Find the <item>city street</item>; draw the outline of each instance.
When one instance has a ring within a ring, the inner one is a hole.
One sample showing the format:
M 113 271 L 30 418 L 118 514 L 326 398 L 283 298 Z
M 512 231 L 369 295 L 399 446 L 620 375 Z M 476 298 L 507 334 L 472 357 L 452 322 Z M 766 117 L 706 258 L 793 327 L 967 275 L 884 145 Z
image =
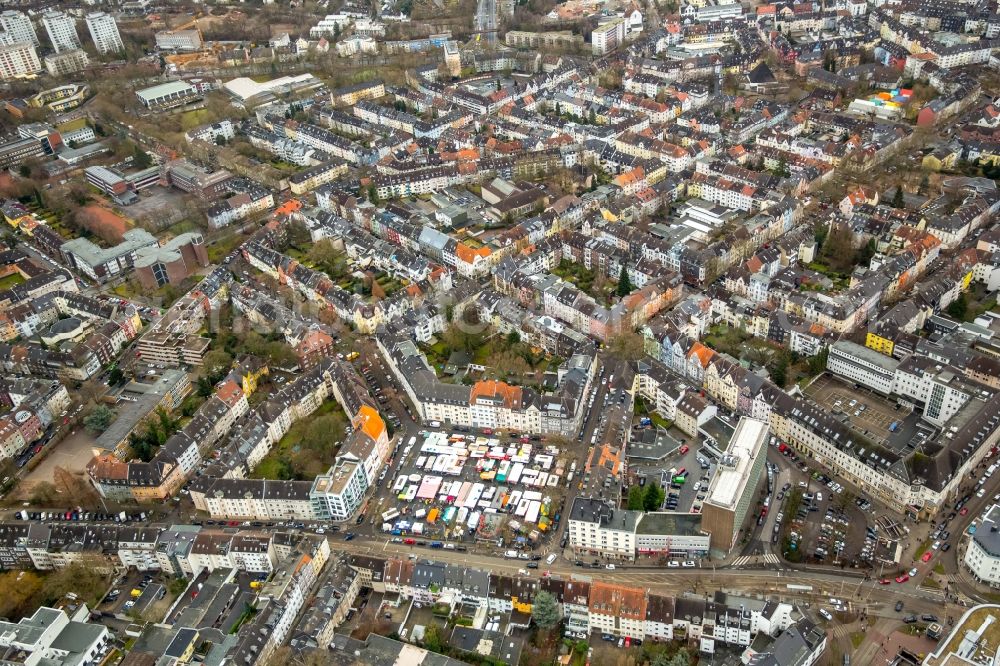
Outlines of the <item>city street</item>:
M 823 602 L 830 597 L 842 598 L 851 604 L 851 611 L 897 619 L 902 616 L 894 610 L 894 604 L 902 599 L 908 613 L 934 613 L 940 616 L 958 616 L 965 610 L 957 604 L 943 602 L 943 595 L 917 589 L 912 585 L 880 586 L 876 580 L 865 580 L 859 572 L 827 572 L 817 568 L 802 570 L 747 569 L 743 570 L 704 568 L 665 570 L 661 567 L 620 567 L 613 571 L 575 566 L 564 560 L 558 560 L 550 566 L 543 563 L 531 574 L 569 576 L 584 580 L 601 580 L 677 594 L 693 591 L 709 594 L 718 589 L 751 595 L 775 596 L 799 602 Z M 467 552 L 435 549 L 392 543 L 390 539 L 370 540 L 359 538 L 349 542 L 334 536 L 330 538 L 332 548 L 356 554 L 384 557 L 409 557 L 488 568 L 492 571 L 514 575 L 526 566 L 524 561 L 499 558 L 473 547 Z M 812 588 L 807 590 L 788 587 L 789 585 Z

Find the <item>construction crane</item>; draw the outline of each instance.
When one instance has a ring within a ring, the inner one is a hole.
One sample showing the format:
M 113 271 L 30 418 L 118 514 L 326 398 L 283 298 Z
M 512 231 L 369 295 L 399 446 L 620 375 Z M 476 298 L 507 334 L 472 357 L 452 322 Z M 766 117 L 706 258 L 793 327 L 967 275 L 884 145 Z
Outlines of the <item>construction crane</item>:
M 193 26 L 197 32 L 203 46 L 204 46 L 205 40 L 198 22 L 202 16 L 202 12 L 199 12 L 194 15 L 192 19 L 181 25 L 171 29 L 172 32 L 175 32 L 185 30 Z

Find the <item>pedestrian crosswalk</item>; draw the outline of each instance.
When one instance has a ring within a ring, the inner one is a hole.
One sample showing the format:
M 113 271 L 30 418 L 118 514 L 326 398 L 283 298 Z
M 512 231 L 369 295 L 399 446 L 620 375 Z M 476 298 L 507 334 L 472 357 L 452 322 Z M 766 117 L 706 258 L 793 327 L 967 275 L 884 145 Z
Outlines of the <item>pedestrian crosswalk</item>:
M 751 564 L 765 565 L 770 564 L 779 564 L 780 560 L 777 555 L 770 553 L 760 555 L 742 556 L 733 561 L 730 566 L 736 568 L 742 567 Z

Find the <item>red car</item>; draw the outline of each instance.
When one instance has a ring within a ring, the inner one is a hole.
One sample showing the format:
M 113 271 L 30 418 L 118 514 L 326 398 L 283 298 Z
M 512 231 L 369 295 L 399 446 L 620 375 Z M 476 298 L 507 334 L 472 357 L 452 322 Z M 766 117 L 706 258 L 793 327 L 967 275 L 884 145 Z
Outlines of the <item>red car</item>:
M 416 541 L 415 539 L 411 538 L 408 538 L 404 539 L 404 544 L 409 545 L 415 545 Z
M 963 507 L 959 512 L 959 514 L 963 516 L 967 515 L 969 511 L 967 507 Z
M 925 563 L 929 561 L 933 555 L 932 552 L 928 551 L 921 557 L 921 561 L 925 562 Z
M 883 585 L 887 585 L 891 584 L 891 581 L 888 579 L 881 579 L 880 581 L 879 579 L 879 584 Z
M 679 449 L 679 453 L 682 455 L 687 453 L 689 451 L 689 447 L 686 445 L 682 445 Z
M 908 574 L 904 574 L 902 575 L 895 578 L 895 579 L 897 583 L 903 583 L 907 582 L 910 578 Z

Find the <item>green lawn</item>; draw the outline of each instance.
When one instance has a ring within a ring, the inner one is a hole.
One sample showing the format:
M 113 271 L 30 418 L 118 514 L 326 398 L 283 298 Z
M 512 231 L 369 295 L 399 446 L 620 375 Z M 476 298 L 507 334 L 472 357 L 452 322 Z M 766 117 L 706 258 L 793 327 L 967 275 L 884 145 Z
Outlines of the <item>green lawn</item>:
M 303 457 L 311 458 L 310 450 L 302 446 L 303 439 L 310 424 L 318 418 L 341 411 L 339 404 L 334 400 L 328 400 L 309 416 L 293 424 L 283 438 L 276 443 L 251 474 L 251 478 L 279 480 L 294 478 L 302 475 Z M 343 438 L 344 432 L 329 432 L 330 440 L 339 440 Z M 325 464 L 332 464 L 336 449 L 329 451 L 330 459 L 321 461 Z
M 656 412 L 652 412 L 648 415 L 654 425 L 659 428 L 668 429 L 672 426 L 672 422 L 665 419 Z
M 252 474 L 253 478 L 264 479 L 281 479 L 285 473 L 285 466 L 283 462 L 269 453 L 258 465 Z
M 242 243 L 243 239 L 240 235 L 235 233 L 230 236 L 223 238 L 217 240 L 210 245 L 207 250 L 208 258 L 211 263 L 218 263 L 234 249 Z
M 17 285 L 25 282 L 24 278 L 19 273 L 15 272 L 7 276 L 0 279 L 0 291 L 8 290 Z

